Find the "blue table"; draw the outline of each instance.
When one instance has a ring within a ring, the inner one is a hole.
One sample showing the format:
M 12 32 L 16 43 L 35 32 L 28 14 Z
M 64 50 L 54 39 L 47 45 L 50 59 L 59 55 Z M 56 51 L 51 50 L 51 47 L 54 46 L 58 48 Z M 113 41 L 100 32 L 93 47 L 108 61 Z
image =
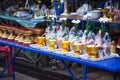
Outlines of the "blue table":
M 13 63 L 16 57 L 19 54 L 20 50 L 28 50 L 34 52 L 38 54 L 40 54 L 53 57 L 60 59 L 64 65 L 64 66 L 68 72 L 71 76 L 73 80 L 76 80 L 75 76 L 73 74 L 69 68 L 67 66 L 64 61 L 65 60 L 73 62 L 80 64 L 84 65 L 83 66 L 83 80 L 86 80 L 87 69 L 87 65 L 88 66 L 99 68 L 101 69 L 110 71 L 114 73 L 115 75 L 115 73 L 120 72 L 120 58 L 117 57 L 109 59 L 97 61 L 91 61 L 83 59 L 73 57 L 67 56 L 61 54 L 57 54 L 54 52 L 47 51 L 39 49 L 36 49 L 31 47 L 18 44 L 13 42 L 9 42 L 4 40 L 0 40 L 0 44 L 9 46 L 11 50 L 11 55 L 12 53 L 12 48 L 15 47 L 13 48 L 18 48 L 18 49 L 14 55 L 12 55 L 12 58 L 9 62 L 3 69 L 0 73 L 0 77 L 5 75 L 3 75 L 3 74 L 6 69 L 7 69 L 10 64 L 13 64 L 13 69 L 12 67 L 13 73 L 9 75 L 6 76 L 13 76 L 13 80 L 15 80 L 14 68 L 14 64 Z M 114 80 L 116 80 L 116 76 L 114 75 Z

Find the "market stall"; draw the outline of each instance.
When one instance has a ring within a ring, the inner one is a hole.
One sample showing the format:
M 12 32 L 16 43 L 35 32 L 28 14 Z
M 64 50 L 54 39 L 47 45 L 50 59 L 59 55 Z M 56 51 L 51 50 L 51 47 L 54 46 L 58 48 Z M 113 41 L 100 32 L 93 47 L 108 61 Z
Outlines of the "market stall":
M 45 55 L 48 56 L 54 57 L 61 60 L 67 70 L 71 76 L 73 80 L 77 80 L 76 79 L 69 68 L 67 66 L 64 61 L 65 60 L 71 61 L 79 64 L 83 64 L 84 68 L 83 69 L 83 80 L 86 80 L 86 76 L 87 66 L 90 66 L 106 70 L 111 71 L 114 73 L 116 73 L 120 71 L 120 67 L 119 63 L 120 59 L 119 57 L 110 57 L 112 58 L 97 61 L 93 61 L 85 59 L 80 58 L 82 57 L 70 56 L 73 54 L 69 53 L 66 53 L 68 52 L 64 53 L 58 52 L 49 50 L 45 48 L 39 47 L 39 48 L 35 46 L 33 47 L 35 48 L 29 47 L 31 46 L 26 46 L 18 44 L 15 43 L 2 40 L 0 40 L 0 44 L 2 44 L 7 45 L 11 47 L 11 51 L 12 49 L 12 47 L 18 48 L 18 51 L 15 52 L 12 58 L 6 66 L 5 66 L 0 74 L 1 78 L 3 76 L 12 76 L 13 78 L 13 80 L 15 80 L 14 65 L 13 66 L 12 71 L 13 69 L 13 73 L 9 75 L 4 75 L 4 71 L 8 68 L 9 65 L 13 63 L 16 57 L 17 56 L 19 56 L 17 55 L 21 53 L 19 53 L 21 49 L 23 50 L 27 50 L 38 53 L 39 54 Z M 115 74 L 114 76 L 114 80 L 116 80 Z
M 4 72 L 12 62 L 15 60 L 16 56 L 18 56 L 20 50 L 27 50 L 39 54 L 47 56 L 51 56 L 53 57 L 61 60 L 64 66 L 68 72 L 71 76 L 73 80 L 77 80 L 69 68 L 65 63 L 64 61 L 66 60 L 81 64 L 84 66 L 83 71 L 83 80 L 86 80 L 86 72 L 87 66 L 90 66 L 110 71 L 114 73 L 119 72 L 120 72 L 120 67 L 119 63 L 120 59 L 118 53 L 117 55 L 116 48 L 117 46 L 114 40 L 111 39 L 109 32 L 108 24 L 119 24 L 120 20 L 120 18 L 114 19 L 115 13 L 112 9 L 113 6 L 111 1 L 108 8 L 97 8 L 97 10 L 90 10 L 93 8 L 90 8 L 88 4 L 86 4 L 82 5 L 83 8 L 78 9 L 75 14 L 73 12 L 69 14 L 68 7 L 68 0 L 64 0 L 64 11 L 62 14 L 58 13 L 53 10 L 53 14 L 45 14 L 47 16 L 44 16 L 44 13 L 43 8 L 42 11 L 42 16 L 38 16 L 39 10 L 36 10 L 36 12 L 34 12 L 34 18 L 32 18 L 22 19 L 26 17 L 22 17 L 18 18 L 12 16 L 0 14 L 0 18 L 8 20 L 13 20 L 26 27 L 27 28 L 19 28 L 9 26 L 2 24 L 1 23 L 0 28 L 1 34 L 0 35 L 1 41 L 0 39 L 0 44 L 9 45 L 12 51 L 12 47 L 18 48 L 19 50 L 14 54 L 12 58 L 0 74 L 2 77 Z M 43 17 L 48 17 L 47 18 L 47 21 L 49 21 L 49 24 L 45 30 L 41 37 L 39 31 L 37 35 L 37 30 L 31 28 L 35 27 L 34 26 L 42 21 L 44 21 Z M 56 10 L 58 6 L 63 4 L 59 4 L 58 5 L 59 1 L 55 1 L 54 5 L 57 5 Z M 67 23 L 70 19 L 70 23 L 74 26 L 70 27 L 69 27 Z M 14 68 L 13 66 L 13 79 L 15 79 Z M 96 30 L 95 25 L 96 27 L 95 23 L 99 24 L 99 26 Z M 36 37 L 33 36 L 35 31 L 36 33 Z M 60 11 L 62 9 L 60 9 L 56 11 Z M 114 80 L 117 78 L 115 77 L 114 76 Z M 13 32 L 14 32 L 16 33 L 14 35 Z M 83 10 L 82 12 L 80 11 Z M 56 22 L 58 21 L 59 23 Z M 15 31 L 20 31 L 18 32 Z M 1 33 L 3 32 L 4 34 Z

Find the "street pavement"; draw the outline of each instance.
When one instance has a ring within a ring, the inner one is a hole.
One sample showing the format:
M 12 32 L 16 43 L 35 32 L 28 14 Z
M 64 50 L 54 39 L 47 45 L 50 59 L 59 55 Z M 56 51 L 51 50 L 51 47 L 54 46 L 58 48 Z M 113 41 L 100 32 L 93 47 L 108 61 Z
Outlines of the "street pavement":
M 89 67 L 88 66 L 87 73 L 87 80 L 113 80 L 113 76 L 112 72 L 106 71 L 100 69 Z M 34 77 L 29 75 L 30 73 L 29 74 L 25 74 L 17 72 L 15 72 L 16 78 L 16 80 L 69 80 L 73 80 L 70 78 L 64 79 L 59 77 L 55 79 L 53 79 L 49 78 L 49 79 L 46 77 L 46 79 L 42 79 L 37 77 L 37 78 Z M 82 75 L 82 66 L 79 66 L 75 64 L 76 65 L 72 65 L 71 70 L 75 75 L 77 79 L 78 80 L 82 80 L 83 76 Z M 52 72 L 56 73 L 63 74 L 69 77 L 70 77 L 66 70 L 64 69 L 62 70 L 51 70 L 51 74 Z M 12 78 L 0 78 L 0 80 L 12 80 Z M 117 75 L 117 80 L 120 80 L 120 73 L 115 74 Z M 38 75 L 40 77 L 45 77 L 45 76 L 41 76 L 40 74 L 40 76 Z M 53 74 L 52 76 L 54 77 L 56 75 Z M 26 71 L 29 70 L 28 68 Z M 31 75 L 33 74 L 34 75 L 32 72 Z M 46 71 L 48 70 L 47 68 Z M 44 70 L 43 72 L 45 72 Z

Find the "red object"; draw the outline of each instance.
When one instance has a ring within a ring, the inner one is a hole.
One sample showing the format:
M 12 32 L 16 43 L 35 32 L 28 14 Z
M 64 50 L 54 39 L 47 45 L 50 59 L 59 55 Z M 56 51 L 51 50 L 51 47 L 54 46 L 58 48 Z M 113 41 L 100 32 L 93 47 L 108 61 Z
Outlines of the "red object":
M 11 57 L 10 52 L 10 48 L 7 46 L 0 46 L 0 53 L 1 55 L 5 55 L 6 59 L 6 64 L 10 61 Z M 10 64 L 7 71 L 9 72 L 7 73 L 12 73 L 12 64 Z
M 117 45 L 120 46 L 120 39 L 119 37 Z
M 27 44 L 23 43 L 24 46 L 29 46 L 31 44 Z

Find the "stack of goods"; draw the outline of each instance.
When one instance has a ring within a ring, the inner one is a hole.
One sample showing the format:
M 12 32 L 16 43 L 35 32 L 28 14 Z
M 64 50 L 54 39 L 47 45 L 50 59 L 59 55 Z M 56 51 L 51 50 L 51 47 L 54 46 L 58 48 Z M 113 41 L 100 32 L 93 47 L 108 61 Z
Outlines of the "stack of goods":
M 55 29 L 55 25 L 54 27 L 55 23 L 54 21 L 56 17 L 57 16 L 51 15 L 49 15 L 50 24 L 49 25 L 46 29 L 45 34 L 46 42 L 48 43 L 46 43 L 48 46 L 49 50 L 53 50 L 55 47 L 57 41 L 57 37 Z
M 60 26 L 55 26 L 53 25 L 54 19 L 57 17 L 53 16 L 50 16 L 50 24 L 48 28 L 46 29 L 45 33 L 45 37 L 41 36 L 42 37 L 38 37 L 39 39 L 38 46 L 41 48 L 41 46 L 39 46 L 40 45 L 39 42 L 40 42 L 43 48 L 43 46 L 47 46 L 47 50 L 46 48 L 45 50 L 55 51 L 57 53 L 58 49 L 60 53 L 75 57 L 80 57 L 86 59 L 102 59 L 107 57 L 113 55 L 113 53 L 116 53 L 115 48 L 113 45 L 115 43 L 111 42 L 111 40 L 109 34 L 106 29 L 106 22 L 108 22 L 108 19 L 99 19 L 99 20 L 101 23 L 101 25 L 98 32 L 96 34 L 94 31 L 94 24 L 88 20 L 86 22 L 86 27 L 84 31 L 83 31 L 79 29 L 80 25 L 80 20 L 72 20 L 72 23 L 75 25 L 70 29 L 68 28 L 66 23 L 67 19 L 65 18 L 60 18 L 61 24 Z M 114 47 L 114 51 L 113 49 Z
M 43 33 L 44 29 L 40 29 L 30 28 L 21 27 L 13 26 L 4 25 L 0 25 L 0 39 L 5 40 L 11 41 L 14 42 L 21 44 L 27 45 L 31 44 L 35 42 L 35 40 L 34 36 L 37 36 L 39 31 L 39 35 L 40 35 Z

